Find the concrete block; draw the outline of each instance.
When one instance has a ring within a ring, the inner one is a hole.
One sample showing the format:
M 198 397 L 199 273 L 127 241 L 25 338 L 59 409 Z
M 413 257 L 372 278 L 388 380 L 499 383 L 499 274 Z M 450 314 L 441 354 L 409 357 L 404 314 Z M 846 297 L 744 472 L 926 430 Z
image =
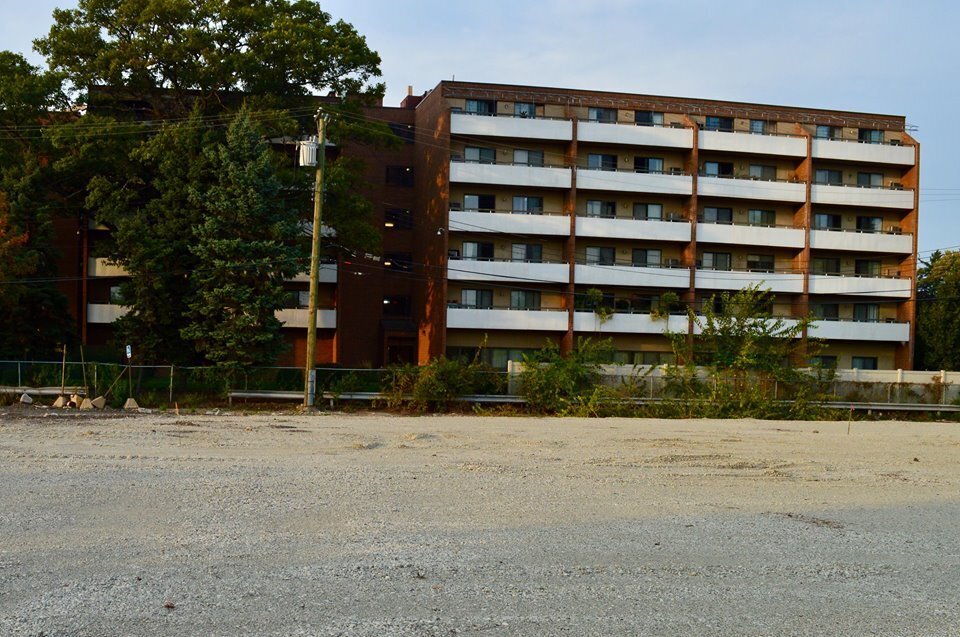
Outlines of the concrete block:
M 128 398 L 125 403 L 123 407 L 124 410 L 139 410 L 139 406 L 135 399 L 131 398 Z
M 20 403 L 26 405 L 30 405 L 34 402 L 32 398 L 27 393 L 23 393 L 19 399 Z
M 101 396 L 95 398 L 90 401 L 93 407 L 97 409 L 102 409 L 105 407 L 106 401 L 105 397 Z
M 88 398 L 84 398 L 80 404 L 79 407 L 80 410 L 90 410 L 94 409 L 93 402 Z
M 63 408 L 67 406 L 67 397 L 60 395 L 55 401 L 51 407 L 58 408 Z

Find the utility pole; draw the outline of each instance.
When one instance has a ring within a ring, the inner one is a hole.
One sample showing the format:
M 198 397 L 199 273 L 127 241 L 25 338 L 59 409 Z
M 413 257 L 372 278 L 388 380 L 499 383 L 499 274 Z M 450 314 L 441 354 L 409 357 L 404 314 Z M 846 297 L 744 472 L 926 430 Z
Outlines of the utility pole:
M 306 359 L 305 364 L 304 408 L 313 408 L 316 392 L 316 378 L 314 366 L 316 347 L 316 330 L 318 295 L 318 288 L 323 190 L 323 178 L 325 158 L 325 119 L 322 113 L 322 109 L 318 109 L 316 116 L 318 142 L 315 180 L 310 273 L 309 303 L 307 329 Z

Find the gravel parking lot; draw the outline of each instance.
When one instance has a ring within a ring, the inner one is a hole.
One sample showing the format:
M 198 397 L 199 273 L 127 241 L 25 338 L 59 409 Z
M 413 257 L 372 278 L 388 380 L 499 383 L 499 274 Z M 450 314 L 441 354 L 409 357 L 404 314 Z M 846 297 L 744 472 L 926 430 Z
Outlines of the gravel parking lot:
M 283 414 L 199 416 L 83 414 L 9 408 L 0 411 L 0 635 L 59 637 L 132 635 L 277 636 L 308 635 L 871 635 L 956 636 L 960 628 L 960 425 L 944 423 L 854 422 L 848 436 L 847 423 L 754 421 L 496 418 L 326 414 L 310 416 Z

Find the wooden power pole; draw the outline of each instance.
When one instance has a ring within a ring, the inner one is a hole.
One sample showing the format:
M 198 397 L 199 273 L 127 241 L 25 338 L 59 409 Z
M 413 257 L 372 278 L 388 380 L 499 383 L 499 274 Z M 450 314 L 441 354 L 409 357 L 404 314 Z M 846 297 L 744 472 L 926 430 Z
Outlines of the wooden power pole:
M 310 271 L 309 307 L 308 312 L 304 396 L 303 408 L 310 408 L 314 406 L 316 391 L 316 379 L 314 367 L 316 352 L 316 330 L 318 295 L 318 288 L 323 192 L 323 180 L 325 157 L 325 121 L 322 112 L 318 110 L 316 117 L 318 140 L 314 196 L 314 207 Z

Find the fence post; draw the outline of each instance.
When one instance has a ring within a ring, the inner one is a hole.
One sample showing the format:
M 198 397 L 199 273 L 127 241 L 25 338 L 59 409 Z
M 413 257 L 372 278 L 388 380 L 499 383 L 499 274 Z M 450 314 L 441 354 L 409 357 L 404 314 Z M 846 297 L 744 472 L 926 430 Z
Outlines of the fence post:
M 92 365 L 93 369 L 93 374 L 94 396 L 96 397 L 100 395 L 98 389 L 97 363 L 93 361 Z
M 774 399 L 775 401 L 779 400 L 778 395 L 778 379 L 775 379 L 774 384 Z
M 172 364 L 170 367 L 169 390 L 169 402 L 172 403 L 173 401 L 173 397 L 174 375 L 174 367 Z
M 18 376 L 18 388 L 22 388 L 23 387 L 22 383 L 21 368 L 21 364 L 18 360 L 17 366 Z
M 946 371 L 941 369 L 940 374 L 940 379 L 941 403 L 942 405 L 946 404 L 946 396 L 947 392 L 946 381 Z

